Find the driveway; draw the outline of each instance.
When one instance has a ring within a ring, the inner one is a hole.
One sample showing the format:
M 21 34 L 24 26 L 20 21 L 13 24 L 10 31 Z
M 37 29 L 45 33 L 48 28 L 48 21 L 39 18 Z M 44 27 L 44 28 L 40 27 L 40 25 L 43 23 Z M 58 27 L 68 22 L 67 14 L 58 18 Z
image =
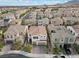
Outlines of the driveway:
M 72 55 L 76 55 L 77 53 L 77 52 L 73 46 L 70 48 L 70 49 L 72 53 Z
M 2 52 L 10 51 L 11 47 L 11 45 L 6 45 L 2 48 Z
M 47 52 L 47 50 L 46 46 L 33 46 L 31 53 L 42 54 L 46 54 Z

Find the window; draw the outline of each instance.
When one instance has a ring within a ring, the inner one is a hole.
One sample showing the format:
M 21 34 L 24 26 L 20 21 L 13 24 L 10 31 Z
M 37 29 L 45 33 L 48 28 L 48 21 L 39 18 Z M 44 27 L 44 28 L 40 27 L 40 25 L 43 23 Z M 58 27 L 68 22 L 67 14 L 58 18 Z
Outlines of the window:
M 9 36 L 6 37 L 9 38 Z
M 75 35 L 75 33 L 72 34 Z
M 33 39 L 38 39 L 38 37 L 33 37 Z
M 51 30 L 51 33 L 56 33 L 55 30 Z
M 57 41 L 57 39 L 54 40 Z
M 41 19 L 39 22 L 40 23 L 42 23 Z
M 67 44 L 68 42 L 68 38 L 66 36 L 65 41 Z
M 28 35 L 31 36 L 31 34 Z
M 72 31 L 71 32 L 72 34 Z
M 61 30 L 61 28 L 57 28 L 57 30 Z
M 22 35 L 23 33 L 21 31 L 19 35 Z
M 63 41 L 63 40 L 64 39 L 60 40 Z
M 46 37 L 45 35 L 44 37 Z
M 56 23 L 56 21 L 51 22 L 54 23 L 52 22 Z
M 16 37 L 16 34 L 15 35 Z
M 73 42 L 73 40 L 74 39 L 70 38 L 70 42 Z
M 11 37 L 12 39 L 12 34 Z

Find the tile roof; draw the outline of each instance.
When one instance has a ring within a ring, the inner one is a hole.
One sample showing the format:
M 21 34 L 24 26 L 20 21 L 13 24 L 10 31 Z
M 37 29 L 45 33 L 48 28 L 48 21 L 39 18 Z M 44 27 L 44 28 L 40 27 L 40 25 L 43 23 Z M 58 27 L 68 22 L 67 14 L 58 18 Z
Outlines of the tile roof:
M 28 31 L 30 33 L 28 34 L 37 35 L 42 34 L 46 35 L 47 33 L 46 32 L 46 28 L 43 26 L 31 26 Z

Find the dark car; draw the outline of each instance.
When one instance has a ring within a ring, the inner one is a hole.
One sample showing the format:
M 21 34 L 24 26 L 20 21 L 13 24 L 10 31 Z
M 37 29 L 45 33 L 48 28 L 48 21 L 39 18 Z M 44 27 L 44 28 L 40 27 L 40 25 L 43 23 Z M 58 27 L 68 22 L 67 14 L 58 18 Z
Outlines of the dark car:
M 61 58 L 65 58 L 65 56 L 60 56 Z
M 5 55 L 1 55 L 0 58 L 30 58 L 30 57 L 19 54 L 3 54 Z
M 66 54 L 70 55 L 71 53 L 70 49 L 65 49 Z

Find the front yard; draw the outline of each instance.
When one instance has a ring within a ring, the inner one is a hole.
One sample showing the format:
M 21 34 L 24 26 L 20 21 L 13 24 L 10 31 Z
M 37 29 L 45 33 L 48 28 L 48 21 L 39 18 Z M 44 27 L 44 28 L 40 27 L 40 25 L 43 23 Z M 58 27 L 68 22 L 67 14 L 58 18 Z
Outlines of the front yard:
M 3 48 L 4 44 L 3 42 L 0 42 L 0 52 L 2 48 Z
M 30 53 L 32 49 L 32 45 L 28 44 L 22 45 L 20 41 L 18 41 L 14 43 L 13 44 L 11 49 L 14 50 L 21 50 L 27 52 L 29 52 Z
M 32 47 L 32 45 L 28 44 L 22 48 L 23 51 L 31 53 Z
M 74 47 L 78 54 L 79 54 L 79 45 L 75 44 L 74 43 Z
M 52 49 L 53 54 L 60 54 L 62 52 L 60 48 L 56 47 Z
M 8 29 L 6 28 L 0 28 L 0 52 L 1 50 L 5 45 L 4 42 L 4 34 L 3 36 L 4 32 Z

